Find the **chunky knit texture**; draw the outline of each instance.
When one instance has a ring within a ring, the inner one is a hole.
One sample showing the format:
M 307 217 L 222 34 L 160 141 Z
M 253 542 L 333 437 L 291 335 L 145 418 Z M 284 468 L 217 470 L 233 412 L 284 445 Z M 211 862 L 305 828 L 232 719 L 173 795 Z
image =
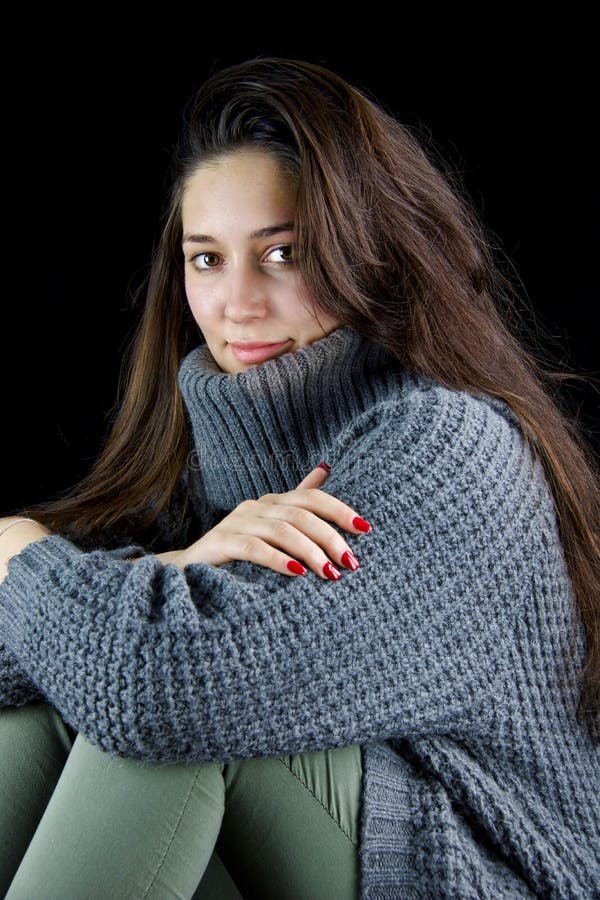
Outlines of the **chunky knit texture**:
M 245 499 L 292 489 L 323 458 L 333 467 L 322 489 L 344 501 L 374 525 L 370 534 L 356 535 L 339 529 L 362 563 L 334 584 L 311 573 L 294 579 L 242 560 L 217 568 L 197 563 L 180 572 L 138 546 L 86 551 L 58 534 L 36 541 L 12 559 L 0 590 L 1 638 L 6 642 L 2 705 L 43 694 L 70 725 L 107 753 L 155 762 L 221 760 L 303 752 L 360 743 L 364 768 L 360 843 L 361 898 L 497 898 L 501 897 L 588 898 L 600 895 L 600 753 L 575 718 L 576 678 L 586 649 L 547 483 L 511 412 L 499 402 L 447 388 L 404 372 L 388 353 L 344 326 L 309 346 L 231 376 L 219 371 L 206 346 L 195 348 L 181 364 L 180 382 L 197 448 L 189 463 L 198 535 Z

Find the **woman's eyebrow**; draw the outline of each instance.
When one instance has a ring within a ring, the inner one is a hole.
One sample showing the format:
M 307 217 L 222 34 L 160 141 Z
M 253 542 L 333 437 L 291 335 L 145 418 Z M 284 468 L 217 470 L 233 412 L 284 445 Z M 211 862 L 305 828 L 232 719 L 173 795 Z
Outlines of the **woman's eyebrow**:
M 265 237 L 269 237 L 282 232 L 294 230 L 294 222 L 285 222 L 276 225 L 264 227 L 253 232 L 249 235 L 251 240 Z M 182 245 L 189 243 L 216 243 L 216 239 L 210 235 L 202 234 L 188 234 L 183 236 Z

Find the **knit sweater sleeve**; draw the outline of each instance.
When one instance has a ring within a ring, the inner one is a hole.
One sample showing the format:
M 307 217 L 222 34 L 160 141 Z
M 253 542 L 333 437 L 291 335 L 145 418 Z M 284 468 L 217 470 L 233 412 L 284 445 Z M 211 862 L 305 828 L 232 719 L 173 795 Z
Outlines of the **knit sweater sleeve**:
M 19 707 L 32 702 L 43 700 L 43 696 L 38 690 L 21 668 L 18 661 L 4 642 L 0 640 L 0 708 L 9 707 Z
M 42 702 L 47 699 L 42 691 L 38 689 L 23 669 L 21 664 L 9 647 L 6 642 L 0 639 L 0 709 L 11 707 L 20 707 L 33 702 Z M 136 544 L 129 545 L 106 551 L 106 557 L 123 558 L 129 558 L 145 552 L 143 546 Z
M 361 562 L 361 568 L 332 583 L 312 573 L 294 579 L 242 560 L 216 568 L 199 562 L 181 571 L 149 554 L 134 563 L 96 551 L 85 553 L 59 535 L 46 536 L 13 557 L 0 591 L 1 635 L 33 681 L 72 726 L 100 748 L 116 756 L 159 761 L 223 760 L 299 752 L 396 737 L 473 729 L 495 707 L 507 674 L 507 649 L 527 586 L 542 564 L 532 538 L 553 513 L 542 473 L 515 423 L 492 402 L 434 385 L 416 383 L 396 399 L 371 407 L 340 435 L 325 490 L 347 503 L 374 525 L 371 533 L 360 536 L 341 531 Z
M 145 547 L 151 547 L 154 553 L 187 546 L 210 526 L 210 515 L 204 498 L 198 473 L 186 466 L 180 476 L 175 489 L 166 508 L 158 515 L 143 544 L 129 542 L 122 529 L 115 528 L 103 532 L 102 538 L 79 535 L 73 538 L 74 545 L 83 550 L 104 549 L 107 555 L 126 559 L 146 553 Z M 44 695 L 31 681 L 5 642 L 0 639 L 0 708 L 17 707 L 33 702 L 45 701 Z M 189 482 L 192 482 L 194 503 L 192 509 L 186 509 L 185 499 Z

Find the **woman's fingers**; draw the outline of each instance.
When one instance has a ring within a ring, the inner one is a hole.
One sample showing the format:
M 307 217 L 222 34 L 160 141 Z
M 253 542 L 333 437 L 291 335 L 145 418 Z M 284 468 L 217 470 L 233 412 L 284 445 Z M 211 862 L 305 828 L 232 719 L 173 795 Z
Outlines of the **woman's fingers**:
M 331 470 L 330 466 L 325 462 L 321 462 L 299 484 L 296 489 L 319 489 L 326 480 Z M 348 516 L 342 521 L 337 520 L 341 526 L 349 530 L 353 529 L 357 533 L 367 533 L 371 531 L 372 526 L 347 505 L 342 503 L 338 508 L 340 511 L 344 510 L 350 512 L 350 522 L 348 522 Z M 337 505 L 342 502 L 336 501 Z M 333 516 L 330 517 L 334 520 Z
M 190 562 L 204 562 L 216 566 L 235 560 L 247 560 L 287 575 L 305 575 L 308 567 L 324 579 L 337 580 L 342 576 L 337 565 L 355 571 L 361 564 L 343 537 L 329 522 L 355 534 L 370 531 L 372 527 L 349 506 L 320 488 L 327 479 L 329 473 L 327 464 L 315 467 L 300 483 L 297 488 L 282 494 L 266 494 L 255 500 L 246 500 L 191 546 L 180 553 L 175 563 L 183 567 Z
M 353 529 L 357 532 L 364 532 L 365 528 L 358 528 L 355 523 L 357 518 L 355 511 L 336 498 L 318 489 L 306 488 L 296 490 L 284 495 L 267 495 L 255 501 L 246 501 L 247 507 L 245 513 L 255 521 L 251 533 L 287 552 L 295 559 L 300 560 L 321 576 L 337 580 L 335 566 L 340 565 L 354 571 L 360 566 L 359 561 L 342 535 L 328 523 L 328 519 L 348 530 Z
M 244 557 L 271 567 L 286 574 L 303 574 L 292 563 L 298 562 L 312 570 L 321 577 L 337 580 L 341 575 L 335 566 L 342 565 L 355 570 L 360 565 L 348 545 L 336 531 L 316 516 L 302 508 L 279 506 L 274 510 L 268 509 L 270 514 L 253 518 L 251 533 L 237 534 L 240 541 L 237 553 L 243 553 Z
M 297 486 L 297 488 L 320 488 L 322 484 L 326 481 L 330 471 L 330 468 L 327 463 L 321 463 L 311 471 Z
M 256 508 L 258 515 L 273 516 L 277 518 L 283 518 L 288 514 L 278 507 L 284 508 L 292 506 L 308 511 L 325 520 L 331 521 L 348 531 L 355 533 L 367 533 L 371 531 L 371 525 L 361 517 L 359 513 L 347 504 L 330 494 L 317 488 L 299 488 L 280 494 L 266 494 L 256 500 L 248 500 L 243 502 L 238 509 L 245 504 L 250 511 L 253 504 L 261 504 L 266 509 L 262 514 L 260 507 Z

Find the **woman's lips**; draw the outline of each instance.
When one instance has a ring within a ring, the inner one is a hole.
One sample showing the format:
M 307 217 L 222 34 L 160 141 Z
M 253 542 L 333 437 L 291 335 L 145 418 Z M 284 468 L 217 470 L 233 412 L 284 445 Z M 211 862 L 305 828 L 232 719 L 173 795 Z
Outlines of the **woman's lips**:
M 251 363 L 261 362 L 269 358 L 281 350 L 285 346 L 290 343 L 291 339 L 282 342 L 259 345 L 255 343 L 239 344 L 231 343 L 230 345 L 233 353 L 238 360 L 242 362 Z

